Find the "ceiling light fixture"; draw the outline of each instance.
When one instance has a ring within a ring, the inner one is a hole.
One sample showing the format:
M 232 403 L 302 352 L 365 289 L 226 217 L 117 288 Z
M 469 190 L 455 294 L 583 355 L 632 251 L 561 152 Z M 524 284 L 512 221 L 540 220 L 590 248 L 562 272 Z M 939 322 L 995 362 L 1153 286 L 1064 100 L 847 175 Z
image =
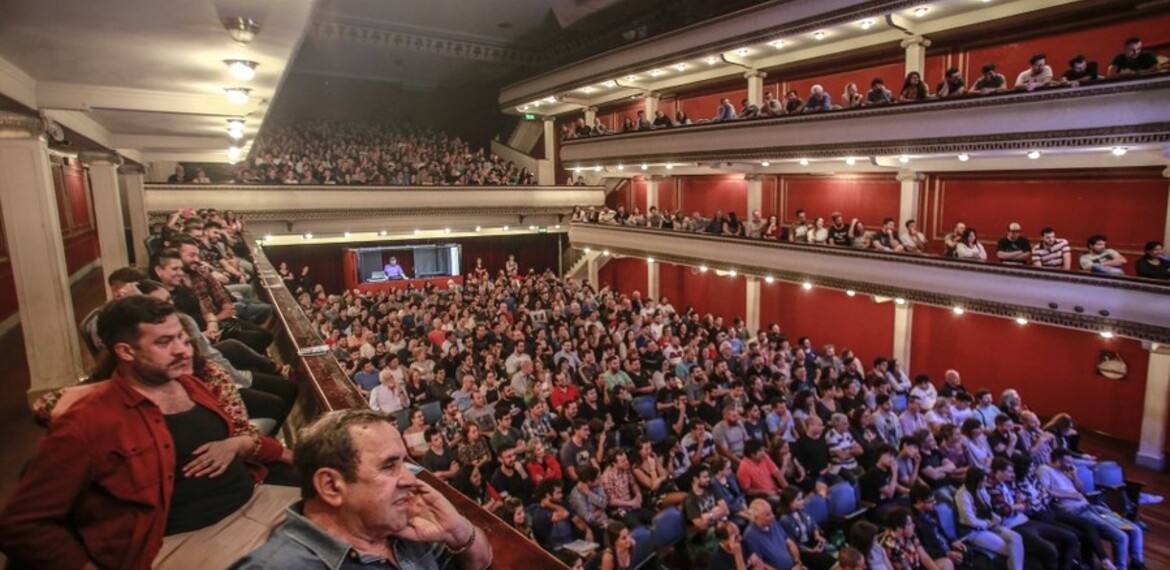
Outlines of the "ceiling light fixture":
M 798 163 L 802 166 L 808 166 L 810 161 L 806 158 L 801 158 Z
M 654 263 L 654 258 L 652 257 L 647 257 L 646 260 L 647 263 L 650 264 Z
M 824 39 L 827 35 L 825 31 L 821 30 L 817 30 L 819 31 L 814 32 L 813 36 L 815 40 L 819 41 Z
M 381 230 L 379 233 L 379 235 L 384 237 L 384 236 L 388 235 L 388 234 L 387 230 Z
M 416 229 L 413 230 L 413 234 L 416 235 L 420 235 L 421 231 L 421 230 L 416 228 Z
M 618 165 L 617 166 L 617 170 L 622 171 L 624 170 L 624 165 L 620 164 Z
M 660 69 L 654 69 L 649 72 L 650 77 L 658 77 L 664 74 L 666 72 Z
M 958 160 L 962 162 L 966 162 L 970 160 L 970 156 L 966 153 L 960 153 L 958 156 Z
M 589 94 L 595 91 L 596 90 L 594 87 L 590 86 L 586 86 L 578 90 L 584 93 Z
M 852 290 L 846 290 L 846 295 L 850 297 L 854 297 L 856 295 L 856 291 Z
M 245 120 L 241 118 L 235 118 L 226 120 L 228 125 L 227 130 L 230 137 L 237 140 L 241 139 L 244 135 L 245 127 Z
M 265 242 L 270 241 L 274 238 L 273 237 L 272 234 L 265 234 L 263 238 Z
M 228 160 L 233 163 L 239 161 L 242 156 L 242 148 L 235 143 L 228 147 L 227 154 Z
M 253 41 L 260 30 L 259 24 L 250 18 L 240 17 L 229 17 L 222 20 L 223 26 L 233 40 L 241 44 L 245 45 Z
M 591 252 L 591 248 L 590 247 L 586 247 L 582 250 L 586 253 L 590 253 Z
M 593 168 L 594 173 L 595 172 L 600 172 L 603 170 L 602 166 L 598 165 Z
M 648 165 L 644 163 L 641 166 L 641 170 L 646 171 L 644 170 L 648 170 Z
M 351 232 L 347 231 L 346 230 L 343 234 L 343 237 L 347 238 L 351 237 Z
M 448 228 L 444 228 L 444 233 L 449 234 L 452 232 L 451 228 L 447 227 Z
M 765 277 L 765 282 L 768 284 L 773 284 L 775 280 L 774 277 L 769 275 Z
M 508 231 L 510 230 L 510 226 L 509 225 L 505 225 L 501 227 L 503 231 Z
M 626 75 L 625 80 L 632 82 L 637 81 L 638 77 L 635 75 L 630 74 L 632 75 Z
M 234 87 L 230 88 L 225 88 L 224 91 L 228 99 L 231 103 L 240 105 L 245 104 L 249 101 L 251 89 L 247 88 Z
M 1027 155 L 1028 158 L 1034 160 L 1039 159 L 1041 156 L 1041 152 L 1038 150 L 1031 150 Z
M 965 313 L 965 309 L 961 307 L 957 306 L 954 306 L 952 310 L 955 315 L 962 315 Z
M 1124 156 L 1128 151 L 1127 147 L 1116 146 L 1111 151 L 1112 155 L 1117 157 Z
M 255 78 L 256 74 L 257 62 L 248 60 L 225 60 L 224 62 L 228 67 L 229 73 L 238 80 L 243 81 L 250 81 Z
M 1115 336 L 1113 335 L 1115 334 L 1110 331 L 1106 330 L 1100 332 L 1100 336 L 1106 339 L 1111 339 Z
M 909 163 L 910 159 L 910 157 L 904 154 L 898 157 L 898 159 L 901 164 L 905 164 Z
M 680 63 L 673 66 L 675 70 L 680 71 L 684 71 L 689 68 L 688 64 L 684 63 Z
M 930 7 L 926 6 L 920 6 L 914 10 L 914 15 L 920 18 L 924 17 L 930 10 Z
M 673 169 L 674 165 L 670 163 L 667 163 L 665 166 L 666 169 L 669 170 Z
M 602 253 L 604 256 L 608 256 L 610 255 L 610 251 L 607 249 L 605 251 L 604 249 Z
M 852 166 L 856 164 L 856 159 L 853 157 L 848 157 L 845 159 L 845 163 L 850 166 Z
M 751 51 L 746 48 L 739 48 L 734 51 L 735 54 L 742 57 L 747 56 L 750 52 Z
M 1015 322 L 1019 325 L 1024 326 L 1022 325 L 1027 325 L 1029 321 L 1026 318 L 1022 317 L 1016 317 Z
M 476 232 L 480 232 L 482 229 L 482 227 L 478 225 L 474 227 Z
M 699 270 L 701 273 L 705 273 L 708 271 L 708 267 L 704 265 L 699 266 Z
M 770 166 L 770 162 L 768 161 L 762 161 L 761 164 L 762 167 L 766 167 L 765 168 Z
M 780 39 L 770 42 L 767 44 L 776 49 L 782 49 L 785 45 L 785 40 Z
M 713 65 L 719 62 L 720 60 L 721 59 L 715 56 L 710 56 L 705 59 L 705 62 L 709 65 Z
M 895 303 L 898 305 L 905 305 L 907 301 L 903 298 L 901 298 L 900 297 L 895 299 Z
M 308 233 L 303 234 L 303 239 L 308 240 L 314 239 L 313 238 L 313 234 L 310 232 L 306 232 Z
M 802 283 L 802 288 L 805 290 L 810 290 L 813 288 L 813 284 L 810 282 L 806 281 Z
M 864 19 L 859 24 L 862 30 L 867 30 L 871 28 L 874 24 L 874 19 Z
M 609 80 L 602 83 L 602 86 L 608 88 L 613 88 L 618 86 L 616 85 L 618 85 L 616 80 Z
M 728 275 L 733 278 L 737 276 L 737 271 L 733 269 L 729 271 Z

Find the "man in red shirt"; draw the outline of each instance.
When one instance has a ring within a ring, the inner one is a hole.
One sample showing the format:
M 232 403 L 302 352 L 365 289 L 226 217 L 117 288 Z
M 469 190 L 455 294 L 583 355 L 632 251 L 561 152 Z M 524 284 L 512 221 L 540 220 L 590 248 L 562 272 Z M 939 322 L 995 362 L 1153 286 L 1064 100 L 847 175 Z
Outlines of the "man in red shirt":
M 554 410 L 559 412 L 564 404 L 570 401 L 575 401 L 580 398 L 580 394 L 576 385 L 572 383 L 567 375 L 563 372 L 558 372 L 555 377 L 555 385 L 550 392 L 549 398 L 551 406 Z
M 251 436 L 239 433 L 204 382 L 193 376 L 193 350 L 172 305 L 151 297 L 135 296 L 111 302 L 100 312 L 98 333 L 116 365 L 113 375 L 53 422 L 13 497 L 0 516 L 0 548 L 16 565 L 39 568 L 149 568 L 154 564 L 172 567 L 223 567 L 264 540 L 298 492 L 292 487 L 255 486 L 264 477 L 264 469 L 243 464 L 259 442 Z
M 757 440 L 748 440 L 745 444 L 745 457 L 740 463 L 736 474 L 742 489 L 748 497 L 763 498 L 773 502 L 778 502 L 780 492 L 787 484 L 778 468 L 766 452 L 762 443 Z

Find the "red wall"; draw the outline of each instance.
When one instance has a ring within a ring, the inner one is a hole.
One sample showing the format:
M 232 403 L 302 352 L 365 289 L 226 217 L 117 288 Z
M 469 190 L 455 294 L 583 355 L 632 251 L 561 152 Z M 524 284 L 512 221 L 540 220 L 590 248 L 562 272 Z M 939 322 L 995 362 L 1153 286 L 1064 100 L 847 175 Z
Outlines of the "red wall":
M 830 95 L 834 104 L 838 105 L 842 104 L 842 95 L 848 82 L 856 83 L 860 92 L 864 94 L 868 90 L 871 80 L 877 77 L 882 78 L 886 86 L 896 94 L 900 91 L 900 87 L 904 78 L 904 62 L 897 61 L 875 66 L 838 72 L 825 75 L 786 81 L 779 85 L 779 89 L 784 92 L 795 89 L 802 99 L 807 100 L 810 94 L 813 85 L 820 84 Z
M 900 183 L 891 175 L 851 176 L 842 175 L 830 177 L 783 177 L 782 182 L 784 189 L 783 219 L 795 219 L 795 212 L 799 209 L 806 210 L 808 219 L 813 220 L 818 217 L 824 217 L 827 225 L 831 223 L 829 219 L 832 212 L 841 211 L 846 222 L 855 217 L 860 219 L 869 227 L 879 225 L 884 217 L 898 218 L 900 195 Z
M 875 356 L 891 356 L 893 345 L 893 307 L 891 302 L 877 303 L 868 295 L 849 297 L 843 292 L 820 288 L 805 290 L 797 283 L 777 282 L 772 284 L 761 283 L 760 323 L 763 328 L 775 321 L 794 343 L 800 336 L 809 336 L 817 350 L 825 344 L 835 344 L 838 355 L 846 348 L 850 348 L 868 365 Z
M 716 112 L 721 99 L 727 96 L 738 112 L 741 108 L 741 101 L 747 97 L 746 80 L 741 80 L 712 87 L 708 86 L 694 91 L 678 94 L 675 99 L 674 105 L 670 110 L 672 114 L 680 108 L 686 112 L 693 123 L 701 119 L 710 119 L 716 116 Z
M 945 309 L 915 305 L 912 329 L 912 373 L 927 373 L 938 383 L 947 369 L 954 368 L 962 374 L 963 382 L 971 391 L 987 387 L 996 397 L 1008 387 L 1018 389 L 1024 402 L 1043 417 L 1066 411 L 1082 426 L 1130 441 L 1139 440 L 1148 355 L 1138 341 L 1121 339 L 1106 340 L 1095 334 L 1032 324 L 1021 326 L 1008 319 L 967 314 L 960 317 Z M 1118 351 L 1129 365 L 1128 379 L 1110 380 L 1094 373 L 1100 350 Z
M 1145 242 L 1163 236 L 1167 206 L 1167 183 L 1158 169 L 1131 171 L 1047 172 L 931 175 L 927 181 L 926 211 L 931 212 L 924 229 L 937 249 L 943 236 L 959 220 L 977 229 L 984 244 L 993 245 L 1006 230 L 1007 224 L 1014 221 L 1022 225 L 1025 236 L 1035 240 L 1041 227 L 1051 226 L 1057 230 L 1057 235 L 1068 239 L 1075 253 L 1085 248 L 1085 238 L 1094 233 L 1106 234 L 1110 246 L 1133 256 L 1139 255 Z
M 628 294 L 638 290 L 645 297 L 647 293 L 647 272 L 645 260 L 636 258 L 616 258 L 611 260 L 599 269 L 599 287 L 608 286 L 612 289 Z
M 717 275 L 714 269 L 702 274 L 695 268 L 664 263 L 660 267 L 660 294 L 667 297 L 676 310 L 681 311 L 690 306 L 702 314 L 709 313 L 724 317 L 725 324 L 730 325 L 735 317 L 744 317 L 746 312 L 745 281 L 743 276 L 732 277 Z
M 679 191 L 679 203 L 677 207 L 688 214 L 694 211 L 698 211 L 705 216 L 711 216 L 716 209 L 722 209 L 726 213 L 734 211 L 743 220 L 747 205 L 747 184 L 742 175 L 727 175 L 725 176 L 692 176 L 676 178 Z

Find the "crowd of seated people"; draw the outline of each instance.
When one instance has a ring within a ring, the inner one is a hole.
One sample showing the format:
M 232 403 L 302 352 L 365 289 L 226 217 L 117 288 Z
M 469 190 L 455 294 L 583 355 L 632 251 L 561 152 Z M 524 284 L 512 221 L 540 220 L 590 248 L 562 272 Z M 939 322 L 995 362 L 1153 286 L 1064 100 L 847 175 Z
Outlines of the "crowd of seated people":
M 764 217 L 759 210 L 753 211 L 749 218 L 742 220 L 733 212 L 718 210 L 709 218 L 696 211 L 688 215 L 682 211 L 671 212 L 652 206 L 644 215 L 637 206 L 627 213 L 623 204 L 615 210 L 605 207 L 577 208 L 572 215 L 572 221 L 648 228 L 754 239 L 854 248 L 896 253 L 927 254 L 929 239 L 917 226 L 916 220 L 906 220 L 900 232 L 894 218 L 885 218 L 880 226 L 868 227 L 857 217 L 846 223 L 841 212 L 832 212 L 827 222 L 823 217 L 809 218 L 805 210 L 797 209 L 795 221 L 780 221 L 776 215 Z M 1099 234 L 1089 236 L 1074 265 L 1073 248 L 1067 239 L 1057 237 L 1053 227 L 1040 228 L 1040 239 L 1034 243 L 1023 235 L 1020 223 L 1010 222 L 1003 238 L 996 242 L 994 257 L 999 263 L 1048 269 L 1079 270 L 1096 274 L 1125 275 L 1129 260 L 1116 250 L 1108 247 L 1107 236 Z M 943 238 L 944 257 L 987 263 L 991 258 L 976 229 L 959 222 Z M 1170 260 L 1161 241 L 1151 240 L 1144 245 L 1143 254 L 1133 265 L 1137 277 L 1159 280 L 1170 280 Z
M 991 62 L 983 65 L 978 76 L 968 84 L 958 67 L 948 68 L 932 93 L 926 78 L 916 71 L 908 72 L 899 90 L 893 92 L 881 77 L 872 78 L 866 91 L 851 81 L 837 100 L 820 85 L 813 85 L 807 97 L 803 97 L 795 90 L 790 90 L 780 99 L 765 90 L 761 104 L 755 104 L 743 99 L 738 110 L 730 99 L 723 97 L 710 117 L 691 119 L 680 109 L 673 118 L 659 110 L 653 120 L 648 120 L 644 111 L 638 111 L 636 120 L 626 116 L 620 126 L 612 131 L 598 118 L 593 125 L 586 125 L 584 118 L 562 129 L 561 140 L 677 127 L 695 124 L 717 123 L 911 103 L 1042 89 L 1071 88 L 1108 80 L 1121 80 L 1170 70 L 1170 62 L 1143 48 L 1141 38 L 1132 37 L 1125 40 L 1123 52 L 1117 55 L 1102 73 L 1098 62 L 1090 61 L 1082 54 L 1069 59 L 1068 69 L 1059 75 L 1055 75 L 1044 52 L 1032 55 L 1012 83 Z
M 607 569 L 636 567 L 680 515 L 686 530 L 676 547 L 689 556 L 678 568 L 861 568 L 860 557 L 872 568 L 956 568 L 965 560 L 995 558 L 1018 570 L 1028 561 L 1040 569 L 1070 569 L 1097 560 L 1101 568 L 1142 568 L 1141 528 L 1084 497 L 1074 468 L 1097 461 L 1079 449 L 1077 430 L 1066 414 L 1044 425 L 1012 389 L 997 400 L 986 390 L 971 391 L 954 369 L 938 384 L 880 356 L 867 362 L 848 349 L 815 348 L 809 338 L 790 339 L 774 324 L 754 335 L 737 319 L 675 309 L 666 298 L 655 300 L 529 271 L 487 271 L 480 264 L 461 284 L 444 290 L 431 285 L 374 293 L 340 292 L 316 301 L 303 291 L 299 301 L 371 407 L 398 418 L 411 457 L 569 563 L 581 562 L 565 545 L 580 540 L 599 544 L 585 565 Z M 867 514 L 849 530 L 815 515 L 813 507 L 844 488 L 859 494 Z M 942 538 L 935 502 L 944 503 L 968 539 Z
M 320 120 L 295 122 L 287 125 L 267 125 L 250 156 L 237 167 L 235 183 L 246 184 L 329 185 L 383 185 L 402 186 L 463 185 L 480 186 L 531 185 L 536 183 L 536 174 L 479 148 L 472 148 L 467 142 L 440 132 L 375 122 L 348 122 Z

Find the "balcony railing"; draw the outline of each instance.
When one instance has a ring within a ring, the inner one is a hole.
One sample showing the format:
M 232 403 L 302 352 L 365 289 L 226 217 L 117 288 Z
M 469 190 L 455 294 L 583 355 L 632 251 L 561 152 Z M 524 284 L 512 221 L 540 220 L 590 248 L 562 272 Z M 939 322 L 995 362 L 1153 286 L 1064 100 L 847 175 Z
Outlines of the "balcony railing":
M 1058 271 L 827 246 L 773 242 L 660 230 L 577 223 L 570 228 L 570 239 L 574 247 L 608 251 L 612 255 L 633 256 L 692 266 L 706 265 L 712 269 L 797 282 L 944 307 L 960 307 L 964 310 L 1128 337 L 1160 343 L 1170 342 L 1170 286 L 1143 280 Z
M 1103 82 L 1077 87 L 1060 87 L 1028 92 L 1009 92 L 988 96 L 972 96 L 785 116 L 777 118 L 708 123 L 660 130 L 627 133 L 565 141 L 560 156 L 567 166 L 591 166 L 615 163 L 678 163 L 911 154 L 925 155 L 997 150 L 1125 146 L 1166 143 L 1170 137 L 1170 73 L 1138 78 Z

